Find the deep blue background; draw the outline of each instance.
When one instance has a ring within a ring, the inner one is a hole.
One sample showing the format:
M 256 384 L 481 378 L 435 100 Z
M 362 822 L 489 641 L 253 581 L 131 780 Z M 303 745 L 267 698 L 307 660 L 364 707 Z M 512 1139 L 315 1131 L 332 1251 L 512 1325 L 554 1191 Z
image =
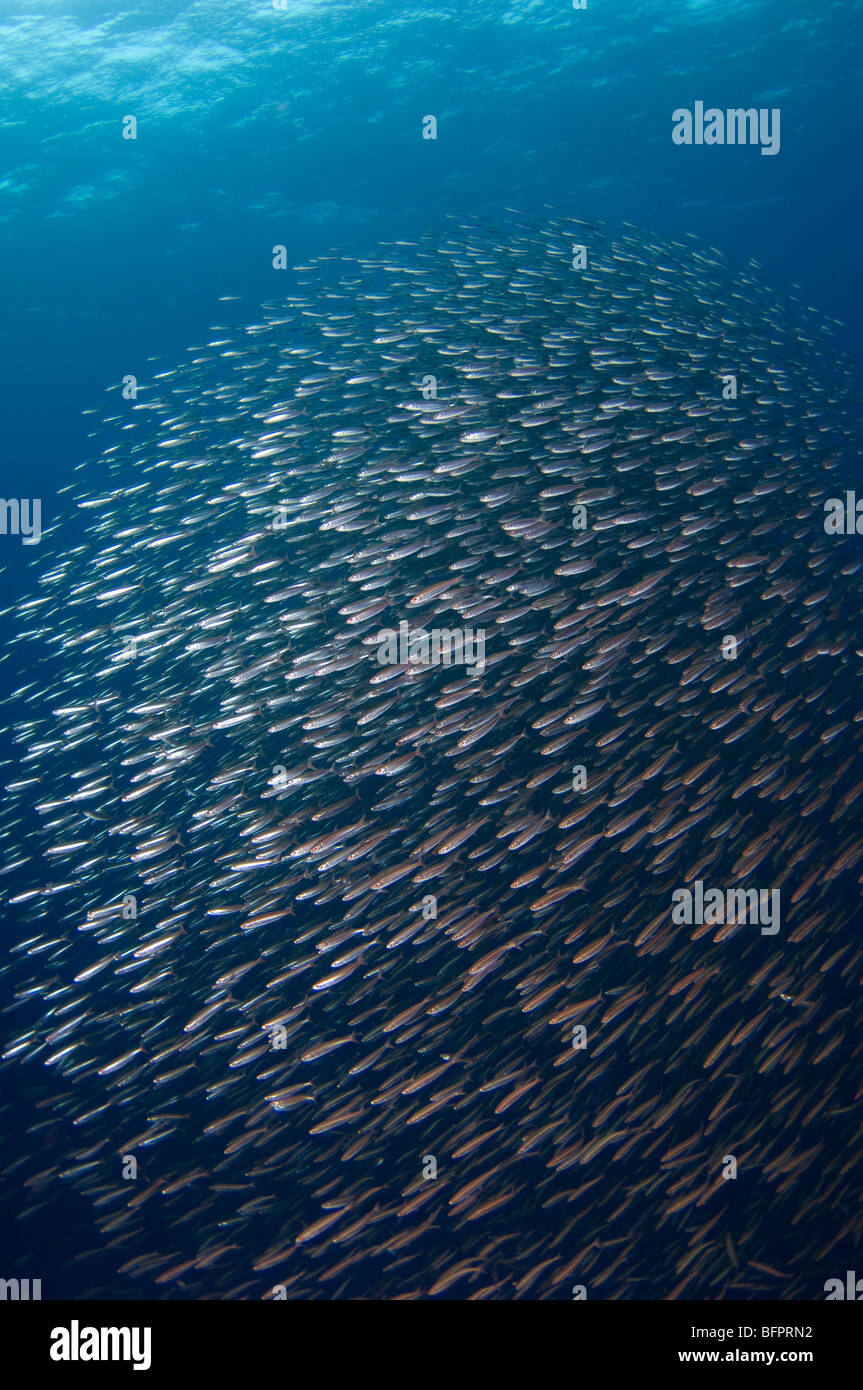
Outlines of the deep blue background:
M 859 271 L 861 208 L 858 99 L 863 41 L 863 3 L 773 0 L 589 0 L 587 12 L 573 12 L 569 0 L 348 0 L 291 0 L 283 13 L 266 0 L 213 0 L 126 8 L 80 0 L 21 0 L 0 5 L 0 226 L 2 230 L 0 343 L 3 395 L 0 496 L 41 496 L 44 528 L 61 513 L 57 493 L 90 450 L 91 408 L 122 414 L 118 382 L 132 372 L 146 392 L 150 356 L 174 361 L 218 324 L 259 319 L 260 305 L 290 291 L 295 276 L 272 271 L 272 246 L 283 242 L 296 266 L 333 247 L 361 253 L 381 240 L 410 239 L 446 218 L 515 207 L 539 217 L 545 205 L 578 216 L 630 221 L 663 235 L 696 232 L 743 263 L 754 256 L 777 291 L 799 283 L 804 301 L 844 321 L 843 341 L 863 363 L 863 300 Z M 671 112 L 701 99 L 707 105 L 781 108 L 782 151 L 771 159 L 754 148 L 678 148 L 671 141 Z M 0 537 L 0 580 L 4 604 L 31 591 L 26 555 L 17 538 Z M 70 1244 L 90 1223 L 71 1192 L 64 1226 Z M 30 1228 L 30 1246 L 49 1269 L 54 1230 Z M 13 648 L 0 667 L 0 697 L 22 680 Z M 421 140 L 421 118 L 432 112 L 440 122 L 437 142 Z M 138 141 L 121 139 L 122 116 L 138 119 Z M 73 532 L 66 526 L 41 546 L 65 549 Z M 20 1127 L 33 1119 L 21 1098 Z

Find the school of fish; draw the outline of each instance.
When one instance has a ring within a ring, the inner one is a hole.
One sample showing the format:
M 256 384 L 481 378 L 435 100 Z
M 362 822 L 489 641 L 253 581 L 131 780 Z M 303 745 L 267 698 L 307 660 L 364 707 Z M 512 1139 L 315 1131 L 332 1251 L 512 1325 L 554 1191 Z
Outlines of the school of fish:
M 354 260 L 335 254 L 298 269 L 297 291 L 251 325 L 222 327 L 183 364 L 161 364 L 108 419 L 35 555 L 31 595 L 15 607 L 14 657 L 25 674 L 4 715 L 18 754 L 3 770 L 1 902 L 14 1001 L 2 1018 L 3 1091 L 26 1087 L 44 1118 L 20 1136 L 1 1181 L 22 1184 L 22 1222 L 70 1184 L 92 1212 L 93 1246 L 117 1271 L 110 1289 L 83 1284 L 83 1297 L 472 1299 L 815 1298 L 861 1237 L 860 935 L 853 930 L 861 881 L 860 538 L 825 533 L 824 502 L 852 487 L 861 388 L 829 322 L 694 237 L 662 241 L 635 228 L 513 214 L 496 224 L 473 219 Z M 781 930 L 770 936 L 750 922 L 675 924 L 671 894 L 694 884 L 781 890 Z M 482 667 L 377 659 L 381 632 L 481 629 Z

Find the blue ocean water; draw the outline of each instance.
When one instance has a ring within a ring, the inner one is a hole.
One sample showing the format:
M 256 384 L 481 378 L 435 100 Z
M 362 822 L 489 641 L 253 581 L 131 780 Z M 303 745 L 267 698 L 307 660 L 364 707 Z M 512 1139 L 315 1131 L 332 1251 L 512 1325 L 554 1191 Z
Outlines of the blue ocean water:
M 82 408 L 109 406 L 124 373 L 145 377 L 150 355 L 174 359 L 226 317 L 221 294 L 243 297 L 228 308 L 239 323 L 291 287 L 292 271 L 273 271 L 271 247 L 284 243 L 292 266 L 334 246 L 357 253 L 381 240 L 410 238 L 445 218 L 514 207 L 537 215 L 547 205 L 580 216 L 625 219 L 662 234 L 698 233 L 742 262 L 754 257 L 777 289 L 798 283 L 807 302 L 844 322 L 845 342 L 863 358 L 863 294 L 859 272 L 861 197 L 857 101 L 863 53 L 863 6 L 857 0 L 814 6 L 795 0 L 666 0 L 592 0 L 580 11 L 567 0 L 474 0 L 433 4 L 396 0 L 288 0 L 284 10 L 265 0 L 217 0 L 125 7 L 74 0 L 19 0 L 0 9 L 0 219 L 4 249 L 0 355 L 5 390 L 3 469 L 23 475 L 42 498 L 46 523 L 56 511 L 53 494 L 88 450 Z M 772 157 L 753 147 L 681 147 L 671 142 L 672 111 L 696 102 L 781 110 L 781 149 Z M 422 140 L 422 117 L 437 116 L 438 139 Z M 137 140 L 121 138 L 126 115 L 138 120 Z
M 795 0 L 589 0 L 582 11 L 566 0 L 347 0 L 286 0 L 214 0 L 121 7 L 78 0 L 20 0 L 0 6 L 0 225 L 3 239 L 0 350 L 4 396 L 1 495 L 41 497 L 43 530 L 61 513 L 59 491 L 90 452 L 91 410 L 119 414 L 121 378 L 130 373 L 145 382 L 155 357 L 170 364 L 219 324 L 248 322 L 295 285 L 294 272 L 273 270 L 272 248 L 284 243 L 292 267 L 335 248 L 356 254 L 478 212 L 493 217 L 512 207 L 541 218 L 544 209 L 635 224 L 670 238 L 694 231 L 741 263 L 756 259 L 768 282 L 841 321 L 840 340 L 863 363 L 863 296 L 858 268 L 861 214 L 858 96 L 863 63 L 863 2 L 848 0 L 814 6 Z M 703 105 L 779 109 L 782 148 L 771 157 L 756 147 L 681 147 L 672 142 L 672 111 Z M 5 536 L 0 559 L 4 604 L 28 593 L 27 550 Z M 0 694 L 25 679 L 9 659 L 0 668 Z M 423 117 L 437 119 L 437 139 L 422 139 Z M 137 120 L 137 139 L 122 138 L 127 116 Z

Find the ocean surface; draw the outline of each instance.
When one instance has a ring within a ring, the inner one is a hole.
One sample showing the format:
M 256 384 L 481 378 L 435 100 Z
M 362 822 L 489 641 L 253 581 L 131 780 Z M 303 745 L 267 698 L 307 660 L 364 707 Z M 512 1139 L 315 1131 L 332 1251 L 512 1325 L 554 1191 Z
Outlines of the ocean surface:
M 863 66 L 862 0 L 813 5 L 760 0 L 591 0 L 577 11 L 568 0 L 480 0 L 434 4 L 389 0 L 288 0 L 284 8 L 259 0 L 112 6 L 75 0 L 0 5 L 0 226 L 3 242 L 0 335 L 3 393 L 2 495 L 41 499 L 42 538 L 38 549 L 0 535 L 4 784 L 20 776 L 20 749 L 9 731 L 34 716 L 34 680 L 16 603 L 38 596 L 37 572 L 82 542 L 88 517 L 67 505 L 77 466 L 112 448 L 111 488 L 136 487 L 144 459 L 130 451 L 124 474 L 122 379 L 135 376 L 143 398 L 195 345 L 236 335 L 306 289 L 305 267 L 319 257 L 369 258 L 380 244 L 450 236 L 477 217 L 490 227 L 568 218 L 631 228 L 675 246 L 693 234 L 726 259 L 728 281 L 755 274 L 784 303 L 790 297 L 833 325 L 836 350 L 848 354 L 849 380 L 863 362 L 859 92 Z M 47 1109 L 43 1055 L 5 1069 L 0 1131 L 2 1277 L 42 1277 L 45 1297 L 262 1297 L 279 1269 L 251 1270 L 281 1233 L 236 1236 L 237 1275 L 207 1287 L 207 1263 L 156 1285 L 134 1263 L 154 1251 L 186 1259 L 169 1209 L 116 1251 L 99 1225 L 91 1191 L 63 1175 L 74 1149 L 68 1114 Z M 820 1297 L 825 1279 L 854 1267 L 860 1171 L 819 1202 L 817 1164 L 804 1181 L 813 1209 L 798 1240 L 827 1249 L 819 1267 L 795 1268 L 789 1222 L 806 1201 L 801 1187 L 778 1205 L 762 1191 L 780 1178 L 751 1175 L 746 1219 L 709 1237 L 732 1251 L 727 1279 L 708 1261 L 685 1297 L 781 1298 L 788 1278 L 796 1296 Z M 557 1228 L 558 1213 L 517 1203 L 492 1215 L 487 1245 L 464 1245 L 468 1282 L 446 1286 L 447 1248 L 455 1265 L 462 1247 L 443 1222 L 418 1238 L 430 1272 L 426 1286 L 410 1266 L 404 1293 L 460 1297 L 479 1286 L 491 1297 L 570 1297 L 577 1270 L 560 1286 L 507 1269 L 508 1245 Z M 697 106 L 771 111 L 780 146 L 675 144 L 672 115 Z M 625 1219 L 643 1222 L 630 1285 L 601 1281 L 590 1297 L 673 1297 L 689 1266 L 648 1228 L 655 1210 L 647 1196 Z M 298 1275 L 292 1296 L 392 1297 L 401 1287 L 379 1258 L 327 1283 Z M 31 976 L 18 953 L 2 961 L 0 1050 L 37 1015 L 19 991 Z M 842 1018 L 839 1053 L 847 1066 L 859 1017 L 859 969 L 837 984 L 826 979 L 822 1018 Z M 52 796 L 50 763 L 40 769 L 39 795 L 19 796 L 4 828 L 3 861 L 14 863 L 38 819 L 34 806 Z M 852 1155 L 860 1136 L 851 1071 L 836 1085 L 838 1123 L 812 1140 Z M 839 950 L 859 919 L 856 868 L 835 883 Z M 858 451 L 846 441 L 835 488 L 863 487 Z M 483 1047 L 512 1051 L 503 994 Z M 843 623 L 852 649 L 861 645 L 856 606 L 827 623 L 835 646 Z M 831 843 L 830 804 L 807 819 L 820 853 Z M 863 776 L 851 730 L 841 773 L 849 788 Z M 7 948 L 27 934 L 8 902 L 1 921 Z M 754 1248 L 738 1254 L 758 1202 L 767 1213 Z M 610 1102 L 635 1068 L 629 1059 L 611 1069 Z M 844 664 L 838 693 L 853 705 L 856 667 Z M 40 929 L 63 937 L 70 924 L 49 909 Z M 807 372 L 832 371 L 820 348 L 804 355 Z M 171 1134 L 172 1163 L 183 1164 L 183 1131 Z M 570 1255 L 591 1244 L 588 1216 Z M 65 966 L 91 963 L 76 941 Z M 548 1175 L 541 1151 L 527 1185 Z M 303 1209 L 301 1227 L 321 1216 L 320 1204 Z M 610 965 L 601 987 L 623 990 Z M 745 1270 L 749 1258 L 783 1277 Z M 278 246 L 286 247 L 286 270 L 272 264 Z M 47 1184 L 26 1185 L 43 1169 L 54 1174 Z M 803 415 L 806 373 L 795 378 Z M 809 1076 L 804 1087 L 815 1104 L 818 1082 Z M 646 1180 L 633 1158 L 632 1185 Z M 517 911 L 506 929 L 525 930 Z M 714 1096 L 695 1126 L 705 1128 Z

